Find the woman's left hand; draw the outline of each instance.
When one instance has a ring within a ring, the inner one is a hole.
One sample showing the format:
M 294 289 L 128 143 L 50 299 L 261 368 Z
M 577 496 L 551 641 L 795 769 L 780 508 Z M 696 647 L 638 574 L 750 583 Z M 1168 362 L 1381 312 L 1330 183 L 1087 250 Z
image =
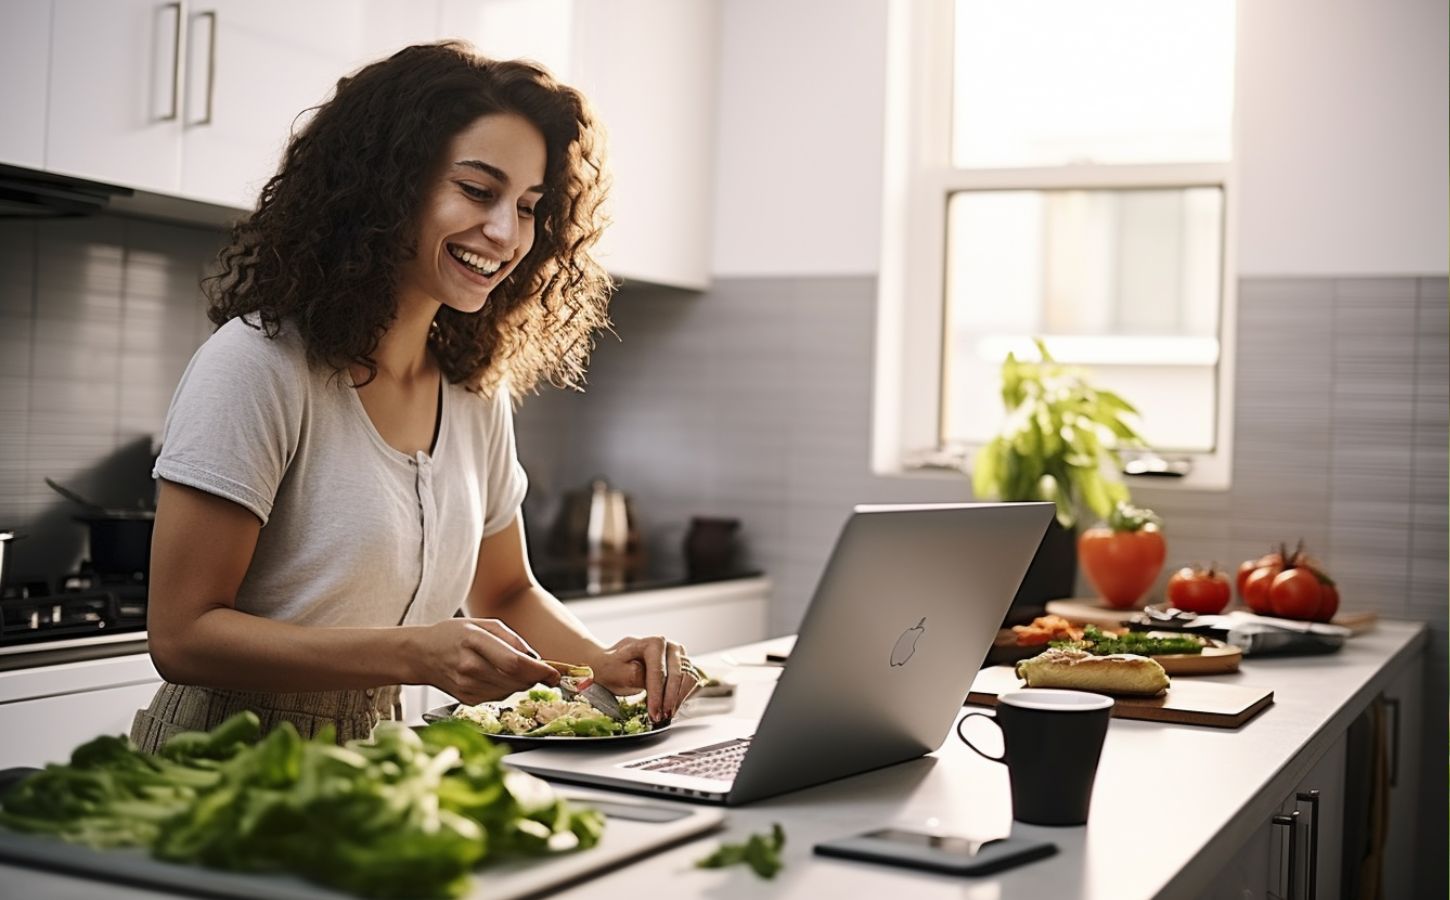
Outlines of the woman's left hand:
M 639 638 L 626 637 L 605 650 L 601 661 L 594 665 L 595 680 L 618 695 L 628 695 L 643 689 L 647 692 L 647 708 L 650 718 L 656 722 L 673 718 L 684 701 L 695 689 L 702 679 L 687 657 L 683 646 L 659 636 Z

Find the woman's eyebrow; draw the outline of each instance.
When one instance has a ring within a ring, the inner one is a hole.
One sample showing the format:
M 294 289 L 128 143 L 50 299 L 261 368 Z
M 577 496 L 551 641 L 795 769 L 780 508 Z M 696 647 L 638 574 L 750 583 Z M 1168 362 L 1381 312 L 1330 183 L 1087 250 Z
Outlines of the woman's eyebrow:
M 491 176 L 506 186 L 510 184 L 511 180 L 503 170 L 491 164 L 478 160 L 460 160 L 455 163 L 456 166 L 463 166 L 479 170 Z M 526 192 L 543 193 L 545 189 L 543 185 L 536 185 L 525 189 Z

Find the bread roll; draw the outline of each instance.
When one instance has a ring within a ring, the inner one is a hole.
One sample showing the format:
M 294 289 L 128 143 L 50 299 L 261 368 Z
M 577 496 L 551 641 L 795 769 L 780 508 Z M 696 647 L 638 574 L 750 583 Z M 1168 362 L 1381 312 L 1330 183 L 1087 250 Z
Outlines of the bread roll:
M 1031 688 L 1059 688 L 1121 695 L 1152 696 L 1165 692 L 1170 683 L 1167 674 L 1158 662 L 1147 657 L 1128 654 L 1095 656 L 1081 649 L 1052 648 L 1037 656 L 1017 663 L 1016 674 Z

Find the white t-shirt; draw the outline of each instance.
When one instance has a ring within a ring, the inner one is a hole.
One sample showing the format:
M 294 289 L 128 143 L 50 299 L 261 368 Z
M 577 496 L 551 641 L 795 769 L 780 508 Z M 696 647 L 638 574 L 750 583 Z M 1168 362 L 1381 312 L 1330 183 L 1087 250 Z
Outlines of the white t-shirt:
M 193 356 L 172 399 L 153 475 L 231 500 L 253 512 L 263 523 L 253 559 L 236 598 L 237 610 L 300 624 L 327 626 L 378 626 L 440 622 L 462 606 L 475 571 L 481 539 L 512 522 L 527 490 L 527 478 L 517 459 L 509 394 L 503 387 L 490 399 L 445 381 L 434 453 L 409 456 L 387 444 L 374 427 L 347 375 L 309 366 L 301 338 L 287 327 L 274 339 L 238 318 L 222 326 Z

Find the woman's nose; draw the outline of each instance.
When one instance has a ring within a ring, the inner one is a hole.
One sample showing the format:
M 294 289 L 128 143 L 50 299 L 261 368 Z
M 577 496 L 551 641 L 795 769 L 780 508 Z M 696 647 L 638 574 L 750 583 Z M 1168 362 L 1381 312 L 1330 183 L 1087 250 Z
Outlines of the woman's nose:
M 484 233 L 494 245 L 506 250 L 512 250 L 519 244 L 519 221 L 517 213 L 510 209 L 501 208 L 492 212 L 482 226 Z

